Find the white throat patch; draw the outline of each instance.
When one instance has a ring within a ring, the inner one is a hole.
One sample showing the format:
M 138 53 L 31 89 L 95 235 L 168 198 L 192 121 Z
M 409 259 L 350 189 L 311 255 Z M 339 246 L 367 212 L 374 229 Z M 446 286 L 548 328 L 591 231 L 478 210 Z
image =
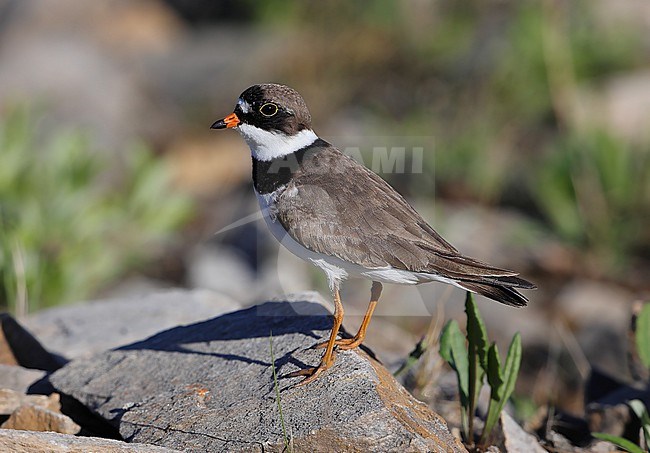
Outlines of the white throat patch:
M 251 151 L 252 156 L 257 160 L 262 161 L 268 161 L 291 154 L 315 142 L 319 137 L 310 129 L 304 129 L 297 134 L 292 136 L 279 132 L 275 132 L 267 131 L 245 123 L 241 123 L 236 129 L 243 137 L 247 143 Z

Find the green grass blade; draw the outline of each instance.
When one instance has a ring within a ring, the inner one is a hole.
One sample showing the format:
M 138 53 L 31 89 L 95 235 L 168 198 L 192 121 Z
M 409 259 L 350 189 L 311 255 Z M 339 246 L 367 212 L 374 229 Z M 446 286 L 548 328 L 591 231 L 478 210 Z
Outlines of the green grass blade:
M 418 342 L 414 348 L 409 354 L 407 358 L 404 362 L 393 374 L 394 377 L 397 377 L 404 373 L 413 367 L 420 359 L 423 354 L 427 351 L 429 346 L 430 346 L 428 336 L 425 336 Z
M 636 325 L 636 344 L 640 360 L 646 368 L 650 369 L 650 303 L 646 303 L 643 307 L 637 318 Z
M 638 446 L 632 442 L 624 438 L 609 434 L 603 433 L 592 433 L 592 436 L 598 439 L 603 440 L 609 442 L 626 451 L 630 453 L 644 453 L 642 449 Z

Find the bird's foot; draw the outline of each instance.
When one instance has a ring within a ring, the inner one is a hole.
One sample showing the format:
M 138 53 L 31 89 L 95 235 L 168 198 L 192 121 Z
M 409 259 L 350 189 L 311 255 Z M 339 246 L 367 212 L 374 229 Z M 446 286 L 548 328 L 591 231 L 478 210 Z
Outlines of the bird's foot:
M 289 378 L 303 376 L 307 377 L 295 385 L 298 386 L 302 386 L 312 382 L 316 380 L 321 374 L 332 366 L 335 362 L 333 353 L 329 361 L 322 361 L 317 367 L 313 367 L 299 370 L 292 372 L 281 377 L 285 378 Z
M 348 350 L 353 349 L 357 347 L 362 343 L 363 339 L 352 337 L 354 338 L 337 339 L 334 344 L 338 349 L 343 350 Z M 315 345 L 310 348 L 312 349 L 321 349 L 327 347 L 328 342 L 323 342 Z

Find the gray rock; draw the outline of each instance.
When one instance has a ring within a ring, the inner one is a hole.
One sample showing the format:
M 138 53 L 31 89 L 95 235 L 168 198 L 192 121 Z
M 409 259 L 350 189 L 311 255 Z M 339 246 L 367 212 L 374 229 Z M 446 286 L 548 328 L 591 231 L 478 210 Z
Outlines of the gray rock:
M 101 301 L 65 306 L 42 311 L 28 317 L 24 322 L 37 338 L 51 350 L 70 358 L 84 357 L 138 340 L 174 326 L 199 321 L 238 309 L 239 305 L 227 297 L 206 290 L 171 290 L 147 296 Z
M 617 332 L 623 333 L 628 330 L 630 320 L 632 303 L 635 299 L 635 295 L 629 291 L 613 285 L 586 279 L 576 279 L 563 287 L 562 291 L 557 295 L 556 305 L 562 308 L 570 323 L 575 325 L 579 328 L 591 328 L 595 325 L 602 324 Z
M 60 411 L 60 399 L 58 394 L 53 394 L 49 396 L 39 395 L 28 395 L 8 389 L 0 389 L 0 415 L 9 415 L 21 406 L 26 405 L 33 405 L 56 411 Z
M 536 437 L 526 432 L 504 411 L 501 415 L 501 424 L 504 440 L 505 451 L 508 453 L 543 453 L 546 451 L 539 443 Z
M 296 451 L 465 451 L 459 441 L 451 435 L 443 419 L 406 392 L 383 367 L 362 351 L 340 352 L 335 366 L 310 385 L 296 387 L 299 378 L 279 379 L 280 402 L 276 396 L 273 375 L 272 341 L 278 376 L 318 363 L 323 351 L 307 349 L 328 335 L 331 324 L 329 313 L 312 292 L 293 297 L 295 302 L 282 301 L 270 302 L 192 325 L 174 328 L 142 341 L 86 359 L 73 361 L 50 377 L 57 390 L 73 397 L 118 428 L 121 435 L 129 441 L 143 442 L 190 451 L 282 451 L 287 438 Z M 283 434 L 282 420 L 286 428 L 286 438 Z M 281 402 L 282 418 L 277 409 Z
M 170 283 L 140 275 L 126 276 L 118 282 L 102 291 L 100 297 L 102 300 L 115 299 L 142 298 L 156 293 L 160 293 L 175 289 Z
M 0 429 L 0 451 L 10 451 L 14 453 L 30 453 L 37 452 L 62 453 L 80 453 L 84 452 L 113 453 L 123 452 L 144 453 L 167 453 L 175 451 L 170 449 L 150 445 L 131 443 L 93 437 L 79 437 L 71 435 L 48 432 L 40 432 Z
M 251 289 L 256 287 L 254 273 L 241 256 L 228 247 L 219 247 L 209 243 L 196 246 L 188 258 L 188 282 L 191 287 L 202 288 L 225 294 L 237 300 L 246 302 L 257 294 Z
M 50 431 L 68 434 L 76 434 L 80 431 L 80 427 L 71 419 L 60 412 L 61 407 L 59 395 L 55 393 L 48 396 L 38 395 L 26 395 L 6 389 L 0 389 L 0 415 L 10 414 L 9 418 L 0 425 L 2 429 L 15 429 L 37 431 Z
M 627 339 L 625 334 L 628 330 L 632 311 L 632 304 L 635 299 L 635 295 L 627 290 L 600 282 L 586 279 L 577 279 L 566 285 L 556 297 L 554 303 L 556 307 L 561 307 L 565 325 L 572 326 L 572 332 L 586 359 L 586 363 L 582 365 L 578 362 L 587 373 L 589 366 L 596 367 L 616 374 L 621 370 L 627 370 L 626 356 L 627 346 Z
M 60 413 L 37 405 L 28 404 L 20 407 L 12 413 L 8 419 L 0 426 L 3 429 L 10 429 L 38 431 L 56 432 L 66 434 L 77 434 L 82 428 L 67 416 Z
M 29 369 L 14 365 L 4 365 L 0 364 L 0 389 L 8 389 L 20 392 L 26 392 L 30 385 L 42 378 L 45 374 L 44 371 Z

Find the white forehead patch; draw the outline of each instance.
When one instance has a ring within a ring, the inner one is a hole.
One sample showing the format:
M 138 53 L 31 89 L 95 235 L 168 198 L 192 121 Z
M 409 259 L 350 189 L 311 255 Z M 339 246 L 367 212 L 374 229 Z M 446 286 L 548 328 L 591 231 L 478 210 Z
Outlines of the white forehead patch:
M 249 113 L 250 109 L 250 104 L 246 101 L 240 98 L 239 97 L 237 104 L 240 108 L 244 114 L 245 114 Z

